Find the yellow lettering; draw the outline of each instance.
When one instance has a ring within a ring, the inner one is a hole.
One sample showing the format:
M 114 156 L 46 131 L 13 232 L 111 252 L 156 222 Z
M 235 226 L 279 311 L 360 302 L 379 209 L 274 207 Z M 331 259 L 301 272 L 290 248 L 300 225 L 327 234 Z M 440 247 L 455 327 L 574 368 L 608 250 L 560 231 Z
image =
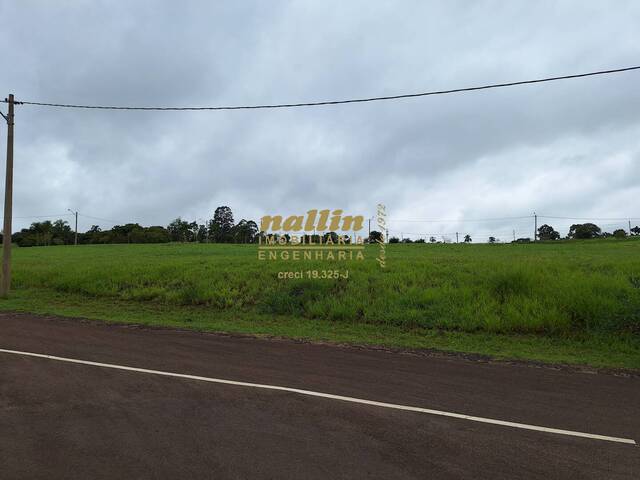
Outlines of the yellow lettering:
M 333 215 L 330 226 L 330 229 L 334 231 L 340 229 L 340 219 L 343 212 L 342 210 L 338 209 L 333 211 Z
M 318 232 L 319 231 L 323 231 L 327 230 L 327 223 L 330 211 L 328 210 L 321 210 L 319 219 L 317 227 Z
M 302 229 L 303 217 L 301 216 L 291 216 L 286 219 L 284 223 L 283 230 L 288 231 L 299 231 Z
M 363 226 L 364 217 L 360 215 L 354 216 L 345 216 L 343 219 L 343 230 L 346 231 L 351 231 L 351 230 L 355 231 L 362 230 Z
M 317 210 L 313 209 L 307 212 L 307 219 L 305 225 L 304 230 L 308 232 L 314 230 L 314 225 L 317 213 Z
M 281 229 L 282 217 L 278 215 L 274 216 L 267 215 L 261 218 L 261 230 L 264 231 L 272 230 L 276 231 Z

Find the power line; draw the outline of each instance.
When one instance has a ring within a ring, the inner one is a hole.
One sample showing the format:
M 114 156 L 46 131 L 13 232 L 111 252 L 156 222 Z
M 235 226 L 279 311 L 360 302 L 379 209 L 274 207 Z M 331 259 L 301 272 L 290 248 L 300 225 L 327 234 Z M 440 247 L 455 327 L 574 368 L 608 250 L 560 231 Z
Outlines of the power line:
M 62 213 L 64 214 L 44 215 L 23 216 L 12 216 L 13 219 L 21 219 L 40 218 L 51 218 L 65 216 L 69 216 L 73 214 L 66 213 Z
M 498 221 L 506 220 L 525 219 L 533 218 L 532 214 L 527 216 L 505 217 L 495 218 L 473 219 L 448 219 L 450 220 L 442 219 L 389 219 L 389 221 L 399 222 L 404 223 L 404 222 L 411 223 L 448 223 L 471 222 Z
M 73 216 L 76 214 L 72 213 L 62 213 L 64 214 L 43 215 L 21 216 L 13 216 L 12 219 L 27 219 L 50 218 L 55 218 Z M 120 224 L 124 225 L 128 223 L 134 223 L 132 222 L 121 222 L 104 218 L 87 215 L 78 212 L 78 216 L 87 218 L 97 220 L 108 222 L 116 225 Z
M 572 220 L 593 220 L 597 221 L 602 220 L 614 220 L 623 221 L 640 219 L 640 217 L 598 217 L 570 217 L 554 216 L 538 215 L 539 218 L 557 219 Z
M 512 82 L 501 83 L 417 93 L 339 100 L 320 101 L 314 102 L 273 104 L 234 106 L 190 107 L 146 107 L 124 106 L 108 106 L 52 103 L 28 101 L 16 101 L 15 104 L 65 108 L 88 109 L 119 110 L 171 111 L 232 110 L 267 109 L 322 106 L 403 99 L 439 95 L 474 91 L 507 87 L 555 81 L 626 72 L 640 69 L 640 65 L 622 68 L 559 76 Z M 9 101 L 5 99 L 5 103 Z
M 468 219 L 460 218 L 462 219 L 399 219 L 393 218 L 388 220 L 397 223 L 453 223 L 476 222 L 489 222 L 496 221 L 517 220 L 530 219 L 534 218 L 534 215 L 528 215 L 526 216 L 500 217 L 490 218 Z M 617 221 L 638 220 L 640 217 L 570 217 L 541 215 L 536 215 L 540 218 L 564 220 L 590 220 L 599 221 L 603 220 L 608 221 Z

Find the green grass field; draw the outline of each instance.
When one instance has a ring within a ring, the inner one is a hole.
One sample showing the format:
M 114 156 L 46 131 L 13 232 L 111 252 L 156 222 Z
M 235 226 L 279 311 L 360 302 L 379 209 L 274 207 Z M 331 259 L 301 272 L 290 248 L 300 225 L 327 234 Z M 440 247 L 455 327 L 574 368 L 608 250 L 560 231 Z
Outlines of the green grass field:
M 0 301 L 1 309 L 86 317 L 111 321 L 176 326 L 204 330 L 279 335 L 306 339 L 471 352 L 504 357 L 616 367 L 640 368 L 640 239 L 510 245 L 440 245 L 416 244 L 387 246 L 387 269 L 381 269 L 375 261 L 378 246 L 367 246 L 364 262 L 257 261 L 257 246 L 200 244 L 110 245 L 25 248 L 14 249 L 14 290 L 10 299 Z M 349 279 L 277 279 L 277 271 L 349 269 Z

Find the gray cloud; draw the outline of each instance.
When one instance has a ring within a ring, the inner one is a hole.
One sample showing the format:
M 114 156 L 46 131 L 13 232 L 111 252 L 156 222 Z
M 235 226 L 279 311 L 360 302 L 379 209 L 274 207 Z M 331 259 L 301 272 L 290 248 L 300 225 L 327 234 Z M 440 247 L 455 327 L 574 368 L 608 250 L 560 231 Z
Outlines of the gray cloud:
M 339 208 L 372 216 L 377 202 L 387 203 L 393 231 L 417 234 L 471 232 L 478 238 L 532 235 L 531 219 L 470 223 L 458 220 L 529 215 L 534 211 L 557 216 L 596 217 L 640 216 L 638 209 L 640 72 L 619 75 L 403 101 L 289 110 L 214 112 L 130 112 L 63 110 L 19 105 L 16 120 L 15 216 L 58 214 L 72 207 L 87 215 L 123 222 L 132 220 L 145 224 L 166 224 L 178 215 L 192 219 L 210 217 L 216 205 L 231 205 L 237 218 L 256 218 L 267 213 L 298 213 L 310 208 Z M 637 64 L 640 57 L 640 6 L 634 2 L 616 2 L 616 8 L 597 2 L 289 2 L 61 2 L 0 0 L 0 16 L 11 19 L 0 32 L 0 47 L 4 66 L 0 90 L 26 100 L 115 105 L 220 105 L 307 101 L 412 92 L 531 78 Z M 80 228 L 108 223 L 83 217 Z M 441 223 L 399 222 L 424 218 L 448 220 Z M 552 221 L 563 233 L 572 221 Z M 16 229 L 27 225 L 31 219 L 16 219 Z

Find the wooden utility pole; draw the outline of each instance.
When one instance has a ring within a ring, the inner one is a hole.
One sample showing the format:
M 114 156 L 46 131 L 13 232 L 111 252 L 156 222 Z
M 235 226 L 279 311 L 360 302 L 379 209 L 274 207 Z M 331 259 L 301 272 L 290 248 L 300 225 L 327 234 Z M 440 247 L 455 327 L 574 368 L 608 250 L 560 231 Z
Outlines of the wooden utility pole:
M 459 234 L 460 233 L 456 232 L 456 243 L 459 243 Z
M 10 290 L 11 278 L 11 259 L 12 225 L 12 201 L 13 179 L 13 154 L 14 132 L 14 95 L 10 94 L 7 100 L 8 104 L 8 114 L 5 118 L 8 126 L 7 135 L 6 179 L 5 184 L 4 220 L 3 235 L 2 279 L 0 285 L 0 297 L 7 297 Z
M 537 215 L 535 211 L 534 214 L 534 244 L 537 240 L 538 233 L 537 222 Z

